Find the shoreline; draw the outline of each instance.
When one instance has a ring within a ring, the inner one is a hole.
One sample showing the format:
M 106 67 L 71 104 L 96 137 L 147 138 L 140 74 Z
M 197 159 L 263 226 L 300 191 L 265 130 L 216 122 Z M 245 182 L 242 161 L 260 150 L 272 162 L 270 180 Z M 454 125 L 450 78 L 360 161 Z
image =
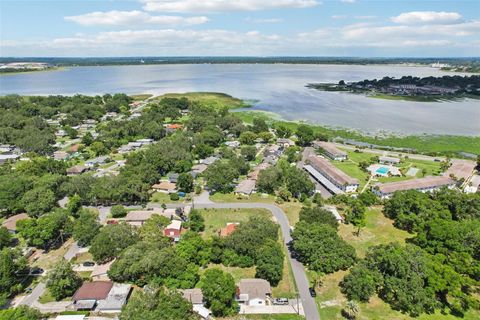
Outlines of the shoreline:
M 24 71 L 6 72 L 0 72 L 0 76 L 18 75 L 25 74 L 30 74 L 47 72 L 58 71 L 65 71 L 69 69 L 69 67 L 63 66 L 61 67 L 54 67 L 45 69 L 35 70 Z

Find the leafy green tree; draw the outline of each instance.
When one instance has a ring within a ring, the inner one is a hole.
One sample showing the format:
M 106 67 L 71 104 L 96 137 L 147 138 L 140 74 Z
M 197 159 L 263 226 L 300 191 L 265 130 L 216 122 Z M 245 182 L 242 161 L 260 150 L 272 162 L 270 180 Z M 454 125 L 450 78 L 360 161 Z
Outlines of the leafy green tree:
M 236 313 L 237 304 L 234 299 L 236 289 L 233 277 L 229 274 L 225 273 L 221 270 L 216 268 L 207 269 L 204 274 L 201 281 L 201 288 L 203 293 L 207 308 L 209 308 L 214 316 L 224 317 L 232 315 Z
M 48 273 L 47 278 L 46 286 L 51 294 L 57 301 L 62 299 L 73 295 L 77 289 L 81 286 L 82 282 L 81 278 L 73 271 L 71 266 L 69 262 L 64 259 L 62 259 Z
M 125 223 L 122 223 L 114 225 L 108 225 L 102 228 L 98 234 L 93 238 L 89 252 L 91 253 L 96 263 L 104 263 L 109 261 L 118 256 L 124 249 L 137 242 L 139 238 L 137 231 L 131 226 Z
M 39 320 L 44 318 L 44 316 L 37 310 L 24 305 L 22 305 L 17 307 L 4 310 L 0 310 L 0 319 L 7 320 Z
M 241 154 L 247 161 L 251 161 L 254 160 L 257 152 L 255 146 L 246 145 L 241 148 Z
M 249 131 L 245 131 L 241 133 L 239 137 L 239 141 L 243 144 L 249 145 L 253 145 L 255 142 L 256 137 L 257 139 L 257 135 L 253 132 Z
M 205 221 L 203 217 L 199 211 L 195 209 L 192 209 L 189 215 L 189 225 L 191 230 L 196 232 L 200 232 L 204 231 L 205 227 Z
M 358 265 L 351 269 L 350 273 L 346 275 L 341 283 L 342 292 L 350 299 L 364 302 L 368 302 L 371 296 L 375 293 L 377 288 L 377 284 L 380 284 L 383 279 L 381 274 L 375 271 L 370 270 L 366 267 L 362 265 Z
M 210 257 L 211 251 L 210 245 L 197 233 L 189 231 L 183 235 L 181 240 L 176 247 L 176 250 L 179 256 L 190 262 L 203 267 L 207 266 L 210 261 Z
M 300 221 L 295 225 L 295 229 L 292 233 L 293 242 L 292 247 L 298 256 L 299 261 L 309 266 L 310 269 L 326 273 L 331 273 L 340 270 L 345 270 L 355 263 L 356 258 L 355 249 L 338 236 L 336 230 L 328 225 L 322 224 L 310 224 L 304 221 Z
M 76 194 L 74 195 L 68 199 L 67 208 L 68 212 L 74 216 L 76 216 L 81 207 L 81 202 L 82 200 L 80 196 Z
M 257 183 L 258 190 L 265 193 L 272 194 L 283 184 L 283 176 L 282 172 L 279 168 L 275 167 L 270 167 L 266 169 L 259 172 Z
M 214 154 L 215 148 L 209 145 L 205 144 L 197 144 L 194 149 L 193 151 L 200 159 L 208 157 Z
M 183 297 L 179 292 L 173 291 L 168 291 L 163 289 L 159 289 L 151 292 L 144 292 L 138 291 L 133 294 L 128 303 L 123 309 L 119 317 L 120 320 L 136 320 L 141 319 L 152 320 L 156 319 L 169 320 L 201 320 L 200 316 L 193 311 L 192 304 L 185 299 Z
M 295 167 L 288 168 L 288 170 L 285 177 L 287 189 L 291 192 L 294 197 L 299 198 L 303 196 L 308 196 L 312 195 L 315 188 L 315 186 L 308 176 L 306 172 Z
M 11 295 L 19 292 L 21 288 L 20 281 L 23 277 L 20 276 L 26 269 L 26 259 L 22 257 L 19 251 L 8 248 L 3 248 L 5 249 L 0 250 L 0 302 L 2 302 L 2 305 L 6 303 L 7 298 Z
M 44 215 L 36 219 L 35 218 L 23 220 L 17 222 L 17 230 L 22 237 L 27 240 L 27 244 L 37 247 L 47 248 L 57 241 L 65 241 L 67 236 L 72 233 L 72 223 L 71 219 L 65 211 L 61 210 L 58 210 Z
M 93 239 L 98 233 L 100 229 L 101 225 L 97 220 L 97 215 L 93 212 L 87 209 L 85 209 L 80 211 L 79 218 L 74 222 L 73 231 L 73 238 L 77 241 L 80 246 L 84 247 L 89 245 Z
M 23 209 L 23 205 L 22 201 L 19 201 L 26 192 L 31 189 L 33 183 L 32 178 L 24 175 L 18 172 L 9 172 L 9 173 L 0 175 L 0 207 L 8 212 L 19 212 Z
M 376 204 L 378 200 L 377 196 L 370 190 L 369 190 L 362 192 L 358 197 L 358 198 L 364 205 L 368 207 Z
M 282 280 L 283 274 L 283 268 L 284 256 L 282 248 L 278 242 L 268 241 L 264 246 L 259 249 L 258 256 L 256 263 L 256 273 L 255 277 L 264 279 L 268 281 L 271 285 L 276 286 Z
M 216 191 L 218 192 L 227 193 L 233 190 L 233 180 L 239 177 L 239 173 L 237 169 L 231 165 L 228 161 L 220 160 L 209 166 L 207 170 L 203 174 L 206 180 L 206 184 L 210 190 Z
M 90 145 L 90 149 L 94 154 L 96 156 L 104 155 L 108 153 L 109 150 L 106 147 L 103 142 L 98 141 L 95 141 Z
M 311 126 L 310 126 L 302 124 L 297 127 L 297 128 L 295 133 L 298 139 L 297 143 L 301 146 L 306 146 L 310 144 L 315 138 L 314 132 Z
M 277 136 L 279 136 L 281 138 L 289 138 L 292 134 L 292 130 L 288 127 L 282 124 L 280 124 L 276 126 L 276 130 Z
M 160 244 L 160 247 L 165 247 L 164 242 L 170 243 L 170 239 L 164 236 L 164 231 L 165 226 L 169 225 L 171 220 L 166 217 L 159 215 L 152 215 L 152 217 L 145 221 L 145 223 L 140 227 L 139 232 L 140 238 L 144 241 L 148 243 L 155 243 Z
M 191 174 L 187 173 L 181 173 L 178 178 L 177 186 L 179 190 L 184 192 L 189 193 L 193 191 L 194 185 L 194 180 Z
M 330 211 L 320 207 L 314 207 L 310 208 L 306 207 L 303 207 L 300 212 L 299 217 L 299 221 L 304 221 L 309 224 L 325 224 L 330 226 L 335 229 L 338 229 L 338 223 L 336 219 Z
M 85 145 L 86 146 L 90 146 L 94 141 L 94 139 L 91 133 L 90 132 L 86 132 L 84 136 L 82 138 L 81 143 Z
M 260 132 L 258 135 L 258 137 L 262 139 L 265 143 L 269 143 L 270 142 L 274 139 L 274 135 L 271 132 L 267 131 L 263 131 L 265 132 Z
M 56 203 L 56 199 L 55 194 L 51 190 L 44 188 L 35 188 L 25 193 L 21 200 L 26 211 L 28 215 L 33 216 L 38 216 L 44 213 L 48 212 L 54 207 Z
M 252 122 L 253 122 L 253 126 L 252 128 L 253 132 L 257 133 L 257 134 L 261 132 L 267 132 L 269 129 L 267 124 L 264 119 L 260 118 L 254 118 Z
M 12 236 L 10 232 L 9 232 L 7 228 L 2 226 L 1 228 L 0 226 L 0 250 L 12 244 Z
M 359 236 L 361 228 L 365 226 L 366 220 L 365 222 L 365 217 L 366 209 L 363 203 L 359 200 L 355 200 L 351 202 L 346 214 L 346 220 L 348 223 L 352 223 L 353 225 L 357 227 L 357 236 Z
M 112 217 L 115 218 L 121 218 L 126 216 L 127 214 L 127 210 L 121 205 L 113 205 L 110 211 Z

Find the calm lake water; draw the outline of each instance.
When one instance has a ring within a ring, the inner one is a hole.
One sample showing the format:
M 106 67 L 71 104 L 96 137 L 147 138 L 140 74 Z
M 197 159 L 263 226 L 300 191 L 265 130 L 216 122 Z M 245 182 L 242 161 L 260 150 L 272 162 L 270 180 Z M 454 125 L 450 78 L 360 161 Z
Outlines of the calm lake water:
M 0 76 L 0 95 L 10 94 L 33 95 L 61 94 L 70 95 L 78 93 L 87 94 L 97 94 L 121 92 L 130 94 L 139 93 L 161 94 L 171 92 L 211 91 L 225 93 L 244 99 L 257 100 L 253 109 L 274 112 L 289 120 L 301 120 L 326 125 L 352 128 L 371 133 L 385 131 L 406 134 L 431 133 L 469 135 L 480 135 L 480 102 L 476 100 L 468 100 L 434 103 L 383 100 L 345 93 L 324 92 L 306 88 L 306 83 L 319 82 L 356 81 L 366 79 L 380 78 L 384 76 L 400 77 L 405 75 L 422 76 L 440 76 L 447 73 L 429 67 L 330 65 L 239 64 L 213 65 L 196 65 L 111 66 L 97 67 L 73 67 L 65 70 Z

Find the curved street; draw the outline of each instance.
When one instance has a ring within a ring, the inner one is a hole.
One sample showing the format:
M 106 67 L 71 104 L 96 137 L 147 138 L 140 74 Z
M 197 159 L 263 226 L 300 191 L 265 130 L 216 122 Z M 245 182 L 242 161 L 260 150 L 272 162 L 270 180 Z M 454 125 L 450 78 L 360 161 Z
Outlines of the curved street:
M 287 244 L 292 240 L 290 233 L 290 226 L 286 215 L 283 210 L 276 206 L 271 204 L 261 203 L 212 203 L 210 200 L 209 203 L 199 203 L 195 202 L 195 208 L 202 209 L 247 209 L 252 208 L 269 210 L 272 214 L 277 222 L 280 226 L 283 238 L 289 252 L 289 259 L 302 305 L 305 313 L 306 320 L 320 320 L 320 318 L 315 300 L 315 299 L 310 296 L 309 289 L 309 282 L 303 264 L 293 258 L 291 253 Z M 185 206 L 184 204 L 168 204 L 167 207 L 180 207 Z

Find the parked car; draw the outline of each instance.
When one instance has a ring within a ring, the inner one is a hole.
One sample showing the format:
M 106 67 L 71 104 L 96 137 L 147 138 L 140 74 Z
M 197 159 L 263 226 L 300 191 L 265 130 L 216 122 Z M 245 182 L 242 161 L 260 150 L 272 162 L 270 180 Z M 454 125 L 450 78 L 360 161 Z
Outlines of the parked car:
M 44 270 L 41 268 L 37 267 L 33 267 L 30 271 L 31 274 L 34 275 L 39 275 L 43 274 Z
M 287 305 L 289 304 L 289 300 L 286 298 L 276 298 L 273 302 L 274 305 Z
M 312 297 L 316 297 L 317 294 L 316 293 L 315 289 L 312 287 L 309 288 L 309 292 L 311 296 Z
M 87 261 L 83 263 L 83 266 L 86 267 L 91 267 L 95 265 L 95 263 L 90 261 Z

